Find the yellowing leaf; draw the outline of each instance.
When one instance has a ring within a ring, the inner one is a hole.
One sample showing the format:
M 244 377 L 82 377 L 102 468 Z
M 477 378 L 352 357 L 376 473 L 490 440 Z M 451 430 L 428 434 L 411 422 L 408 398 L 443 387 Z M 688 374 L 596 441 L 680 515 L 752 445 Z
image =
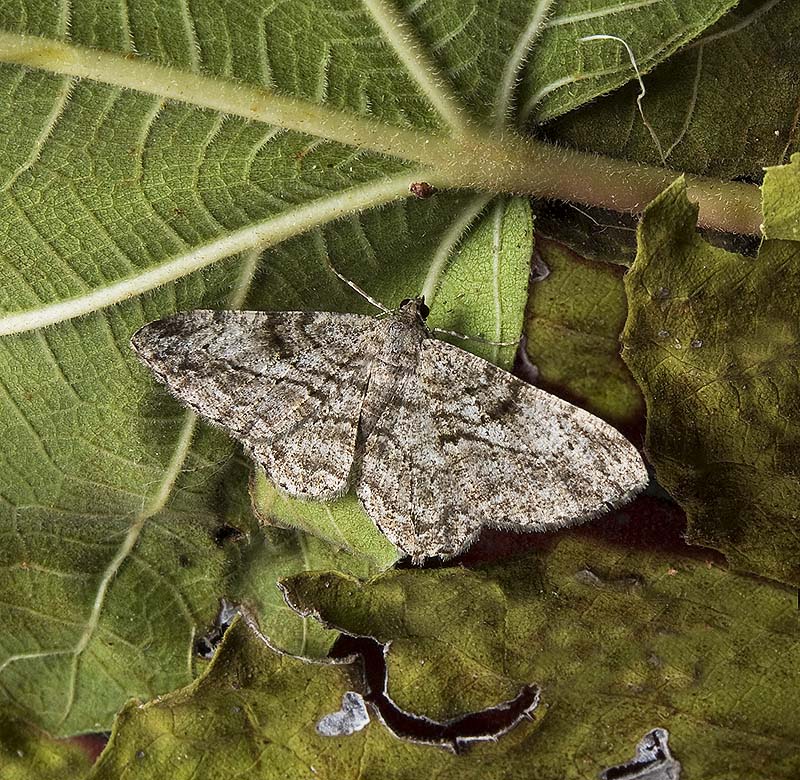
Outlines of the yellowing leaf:
M 764 235 L 771 239 L 782 239 L 792 241 L 800 241 L 800 152 L 793 155 L 789 164 L 767 168 L 763 187 Z
M 492 745 L 478 746 L 444 777 L 523 777 L 568 780 L 597 777 L 602 769 L 628 760 L 641 736 L 656 727 L 668 730 L 670 747 L 689 777 L 716 778 L 765 777 L 790 780 L 800 769 L 800 727 L 793 716 L 800 663 L 799 624 L 795 590 L 731 572 L 686 550 L 669 553 L 626 549 L 572 533 L 561 537 L 551 552 L 472 570 L 392 571 L 365 583 L 332 574 L 300 575 L 284 583 L 292 603 L 319 616 L 322 621 L 352 634 L 373 636 L 386 645 L 389 693 L 403 709 L 442 719 L 491 703 L 522 680 L 542 687 L 536 728 L 521 726 Z M 393 777 L 394 759 L 395 751 L 384 757 L 385 777 Z
M 68 778 L 77 780 L 87 774 L 90 767 L 89 755 L 78 744 L 64 740 L 57 740 L 33 728 L 22 720 L 15 719 L 10 711 L 5 711 L 0 717 L 0 771 L 4 780 L 60 780 Z
M 275 653 L 241 622 L 232 626 L 206 675 L 187 688 L 145 705 L 130 704 L 117 719 L 112 737 L 92 776 L 96 780 L 134 773 L 139 779 L 212 777 L 250 773 L 262 778 L 304 777 L 399 780 L 415 776 L 469 780 L 534 776 L 542 780 L 584 780 L 628 761 L 641 737 L 656 727 L 668 730 L 670 748 L 688 776 L 725 780 L 753 777 L 792 780 L 800 769 L 800 731 L 794 714 L 800 649 L 796 640 L 800 626 L 794 590 L 739 575 L 683 551 L 668 554 L 624 549 L 574 535 L 563 536 L 551 552 L 474 570 L 454 569 L 392 571 L 365 583 L 334 573 L 310 573 L 291 578 L 284 584 L 293 603 L 331 625 L 387 643 L 388 693 L 410 713 L 449 718 L 492 703 L 523 680 L 541 685 L 541 701 L 531 722 L 524 721 L 494 742 L 474 744 L 464 756 L 392 736 L 371 710 L 371 723 L 347 737 L 322 737 L 315 728 L 320 719 L 339 710 L 344 693 L 360 686 L 356 670 L 328 663 L 308 663 Z
M 539 256 L 547 276 L 532 283 L 526 315 L 525 333 L 527 355 L 537 369 L 536 385 L 562 396 L 617 426 L 636 426 L 643 411 L 643 400 L 639 389 L 621 358 L 619 336 L 625 321 L 627 306 L 622 280 L 623 268 L 607 264 L 589 262 L 555 242 L 541 241 L 538 245 Z
M 707 244 L 696 232 L 696 208 L 687 200 L 683 184 L 679 181 L 648 207 L 639 230 L 639 253 L 625 280 L 630 311 L 624 334 L 624 358 L 644 392 L 648 410 L 646 450 L 660 482 L 685 509 L 689 518 L 688 540 L 721 550 L 735 566 L 789 583 L 800 583 L 800 464 L 796 442 L 800 436 L 800 326 L 795 303 L 800 297 L 800 243 L 772 240 L 763 242 L 757 258 L 737 255 Z

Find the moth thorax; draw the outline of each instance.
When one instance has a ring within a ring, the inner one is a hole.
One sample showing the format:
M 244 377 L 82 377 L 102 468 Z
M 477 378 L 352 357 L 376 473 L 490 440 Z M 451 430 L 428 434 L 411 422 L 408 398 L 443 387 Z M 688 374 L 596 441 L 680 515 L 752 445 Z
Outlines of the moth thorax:
M 402 309 L 385 322 L 385 333 L 382 351 L 384 361 L 395 366 L 415 365 L 421 342 L 427 337 L 427 330 L 423 322 L 417 318 L 413 310 Z

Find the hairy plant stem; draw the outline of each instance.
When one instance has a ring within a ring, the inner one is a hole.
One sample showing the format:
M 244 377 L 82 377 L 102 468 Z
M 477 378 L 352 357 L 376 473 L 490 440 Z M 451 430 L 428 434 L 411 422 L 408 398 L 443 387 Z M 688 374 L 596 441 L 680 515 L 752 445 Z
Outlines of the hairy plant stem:
M 509 134 L 495 141 L 488 141 L 482 136 L 449 140 L 449 159 L 439 164 L 433 184 L 514 193 L 574 202 L 623 212 L 640 213 L 649 202 L 683 174 L 677 171 L 597 155 Z M 699 206 L 699 223 L 705 227 L 740 234 L 759 234 L 762 220 L 760 188 L 754 185 L 690 175 L 686 175 L 688 194 Z
M 234 115 L 421 164 L 420 176 L 441 188 L 467 188 L 490 192 L 506 192 L 568 201 L 625 212 L 640 213 L 649 202 L 679 176 L 679 172 L 600 156 L 524 138 L 510 130 L 500 131 L 477 125 L 464 125 L 451 137 L 394 126 L 322 105 L 222 78 L 208 76 L 154 64 L 136 56 L 100 51 L 48 39 L 0 32 L 0 61 L 91 80 Z M 721 231 L 744 234 L 759 234 L 762 220 L 758 186 L 687 175 L 688 195 L 699 204 L 699 224 Z

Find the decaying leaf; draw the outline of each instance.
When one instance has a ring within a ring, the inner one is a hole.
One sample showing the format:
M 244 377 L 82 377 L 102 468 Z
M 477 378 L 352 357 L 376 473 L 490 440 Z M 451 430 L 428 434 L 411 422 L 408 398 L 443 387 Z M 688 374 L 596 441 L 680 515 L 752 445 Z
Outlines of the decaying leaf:
M 800 298 L 800 243 L 775 240 L 764 241 L 757 258 L 733 254 L 705 243 L 696 233 L 696 209 L 688 200 L 679 181 L 649 206 L 640 225 L 638 258 L 625 278 L 630 311 L 624 334 L 624 358 L 644 392 L 648 410 L 646 450 L 661 483 L 688 513 L 688 540 L 722 550 L 735 566 L 790 583 L 800 583 L 800 461 L 797 443 L 800 432 L 800 325 L 793 302 Z
M 641 392 L 620 356 L 621 347 L 619 338 L 628 311 L 622 279 L 624 269 L 612 265 L 587 261 L 559 244 L 544 240 L 538 242 L 538 254 L 549 272 L 544 279 L 532 281 L 526 314 L 525 330 L 527 354 L 538 370 L 537 385 L 570 400 L 627 431 L 637 426 L 645 408 Z
M 115 779 L 134 769 L 138 779 L 161 778 L 167 770 L 173 778 L 217 777 L 246 772 L 267 780 L 305 777 L 358 779 L 378 775 L 387 779 L 432 774 L 441 777 L 454 777 L 466 767 L 457 756 L 436 747 L 393 736 L 378 719 L 359 720 L 360 729 L 330 728 L 330 713 L 340 712 L 341 702 L 354 693 L 347 688 L 356 669 L 347 663 L 307 662 L 275 652 L 241 620 L 231 627 L 219 652 L 204 676 L 187 688 L 145 705 L 131 703 L 120 714 L 108 745 L 90 776 L 92 780 Z M 485 768 L 487 761 L 500 771 L 498 743 L 477 744 L 472 752 Z M 535 725 L 527 720 L 500 740 L 517 748 Z
M 4 780 L 61 780 L 65 778 L 82 778 L 87 774 L 91 764 L 88 752 L 75 743 L 64 740 L 57 740 L 40 731 L 21 719 L 15 718 L 13 712 L 10 708 L 0 715 L 0 769 Z
M 573 534 L 563 536 L 553 551 L 483 568 L 392 571 L 365 583 L 335 574 L 300 575 L 283 582 L 291 604 L 352 635 L 372 636 L 387 644 L 388 691 L 399 707 L 440 719 L 483 706 L 514 691 L 514 680 L 527 680 L 542 687 L 537 727 L 508 735 L 461 765 L 462 776 L 512 776 L 567 780 L 597 776 L 601 770 L 627 761 L 640 737 L 658 727 L 669 730 L 671 747 L 689 777 L 733 780 L 744 777 L 793 778 L 800 769 L 800 727 L 793 716 L 800 665 L 800 615 L 796 608 L 796 591 L 734 573 L 685 549 L 675 554 L 636 550 Z M 395 767 L 393 754 L 385 757 L 386 767 Z
M 633 744 L 653 729 L 668 729 L 670 749 L 679 759 L 687 777 L 729 780 L 751 777 L 792 780 L 800 769 L 800 734 L 794 714 L 800 623 L 793 590 L 736 574 L 696 556 L 633 551 L 569 535 L 551 552 L 471 571 L 465 569 L 391 572 L 364 584 L 333 574 L 302 574 L 284 583 L 293 603 L 350 632 L 386 640 L 389 691 L 399 706 L 422 715 L 456 716 L 484 703 L 496 704 L 515 676 L 541 684 L 541 699 L 532 723 L 524 721 L 496 741 L 475 744 L 464 757 L 392 735 L 376 717 L 360 731 L 340 737 L 319 735 L 318 721 L 340 709 L 343 695 L 362 683 L 356 666 L 306 662 L 274 652 L 241 621 L 230 630 L 205 676 L 185 689 L 148 704 L 128 706 L 119 717 L 112 738 L 91 777 L 116 778 L 135 768 L 138 778 L 215 776 L 245 770 L 266 778 L 303 777 L 346 778 L 431 776 L 448 780 L 537 776 L 543 780 L 581 780 L 629 762 Z

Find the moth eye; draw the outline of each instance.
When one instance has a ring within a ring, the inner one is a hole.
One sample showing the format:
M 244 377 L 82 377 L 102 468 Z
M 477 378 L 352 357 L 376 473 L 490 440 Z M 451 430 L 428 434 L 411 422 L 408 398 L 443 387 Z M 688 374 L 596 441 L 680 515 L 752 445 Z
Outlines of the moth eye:
M 402 309 L 405 305 L 409 303 L 411 299 L 403 299 L 400 303 L 399 308 Z
M 419 305 L 419 311 L 420 315 L 423 320 L 429 316 L 430 310 L 428 306 L 422 301 Z

